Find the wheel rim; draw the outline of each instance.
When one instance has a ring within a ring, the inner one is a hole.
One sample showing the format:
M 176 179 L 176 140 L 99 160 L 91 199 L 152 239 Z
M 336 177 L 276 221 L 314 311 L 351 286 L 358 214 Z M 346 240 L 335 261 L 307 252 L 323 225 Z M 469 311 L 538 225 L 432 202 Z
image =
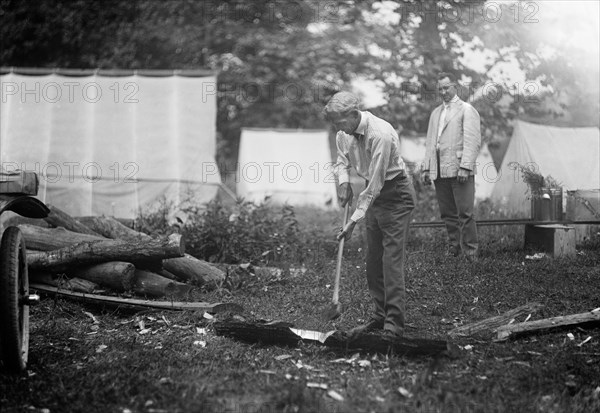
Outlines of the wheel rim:
M 24 299 L 22 298 L 29 296 L 29 287 L 26 264 L 26 259 L 19 259 L 18 272 L 18 292 L 19 296 L 18 303 L 19 325 L 19 330 L 21 341 L 20 347 L 23 364 L 26 365 L 28 360 L 29 336 L 29 305 L 24 304 Z M 19 258 L 26 258 L 26 251 L 23 250 L 22 245 L 19 246 Z
M 25 370 L 28 358 L 29 338 L 29 286 L 26 256 L 26 247 L 21 233 L 17 227 L 9 227 L 3 232 L 0 244 L 0 334 L 2 341 L 0 352 L 2 363 L 6 370 L 13 373 L 19 373 Z

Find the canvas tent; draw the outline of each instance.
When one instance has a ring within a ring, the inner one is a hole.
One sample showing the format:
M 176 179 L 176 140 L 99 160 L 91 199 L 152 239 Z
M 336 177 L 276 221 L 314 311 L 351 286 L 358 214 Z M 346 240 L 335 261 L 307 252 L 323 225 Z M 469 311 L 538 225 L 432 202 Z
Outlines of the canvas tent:
M 497 174 L 492 157 L 488 148 L 487 143 L 483 143 L 476 161 L 477 165 L 477 174 L 475 177 L 475 194 L 476 200 L 482 200 L 490 198 L 494 185 Z M 418 168 L 425 156 L 426 150 L 426 136 L 420 136 L 418 137 L 401 137 L 400 142 L 400 152 L 403 159 L 406 163 L 410 171 L 414 173 L 419 173 Z
M 256 128 L 243 128 L 241 133 L 236 181 L 237 195 L 247 200 L 258 203 L 265 201 L 282 204 L 287 203 L 294 206 L 309 205 L 327 209 L 337 207 L 336 187 L 331 153 L 327 130 L 260 129 Z
M 574 128 L 539 125 L 518 120 L 515 125 L 514 130 L 500 169 L 492 194 L 492 200 L 505 207 L 508 212 L 524 217 L 530 217 L 531 207 L 527 196 L 528 188 L 515 164 L 534 167 L 544 177 L 550 175 L 563 185 L 563 194 L 568 190 L 592 190 L 600 188 L 600 130 L 595 127 L 582 127 Z
M 175 206 L 185 201 L 204 202 L 214 198 L 221 184 L 220 177 L 214 158 L 216 147 L 216 76 L 211 73 L 196 71 L 139 71 L 135 72 L 64 70 L 3 70 L 0 74 L 2 96 L 0 115 L 0 157 L 4 170 L 23 169 L 37 171 L 40 177 L 39 199 L 76 216 L 105 214 L 125 218 L 133 218 L 138 210 L 164 196 Z

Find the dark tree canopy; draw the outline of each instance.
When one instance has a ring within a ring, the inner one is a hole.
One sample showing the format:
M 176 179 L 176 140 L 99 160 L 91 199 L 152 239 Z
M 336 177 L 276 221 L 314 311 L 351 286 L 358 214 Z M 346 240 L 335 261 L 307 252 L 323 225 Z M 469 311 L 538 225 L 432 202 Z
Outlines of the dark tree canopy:
M 349 88 L 352 80 L 365 79 L 380 83 L 385 104 L 372 110 L 408 133 L 424 134 L 430 112 L 439 102 L 434 88 L 438 71 L 449 71 L 462 76 L 461 98 L 470 100 L 481 113 L 485 140 L 490 141 L 510 133 L 512 120 L 517 117 L 573 125 L 599 125 L 598 66 L 573 67 L 573 56 L 586 54 L 584 49 L 571 48 L 568 55 L 559 48 L 553 53 L 543 53 L 544 37 L 535 34 L 540 25 L 525 23 L 542 15 L 531 6 L 544 7 L 542 3 L 486 3 L 482 0 L 424 1 L 408 0 L 391 2 L 361 1 L 337 1 L 319 2 L 307 0 L 272 1 L 110 0 L 42 0 L 34 1 L 0 0 L 0 65 L 20 67 L 154 69 L 210 69 L 218 73 L 219 89 L 218 109 L 219 155 L 234 160 L 241 126 L 307 128 L 326 127 L 321 115 L 322 104 L 336 91 Z M 526 81 L 518 86 L 499 78 L 497 67 L 511 60 L 517 61 Z M 482 52 L 486 50 L 496 52 L 483 67 L 474 68 L 464 59 L 469 52 Z

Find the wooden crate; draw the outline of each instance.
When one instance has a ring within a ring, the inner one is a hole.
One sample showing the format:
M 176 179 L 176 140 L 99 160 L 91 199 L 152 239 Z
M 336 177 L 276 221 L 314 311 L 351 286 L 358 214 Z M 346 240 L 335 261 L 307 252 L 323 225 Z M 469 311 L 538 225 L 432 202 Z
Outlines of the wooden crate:
M 525 248 L 531 248 L 537 251 L 548 253 L 553 257 L 573 257 L 576 255 L 575 242 L 575 231 L 573 226 L 557 224 L 550 224 L 546 225 L 525 225 Z

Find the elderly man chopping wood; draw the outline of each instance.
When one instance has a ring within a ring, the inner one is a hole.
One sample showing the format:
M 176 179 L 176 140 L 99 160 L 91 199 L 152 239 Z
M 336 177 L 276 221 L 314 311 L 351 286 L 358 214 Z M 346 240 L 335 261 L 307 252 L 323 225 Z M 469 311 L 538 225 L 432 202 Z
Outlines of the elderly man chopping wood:
M 353 334 L 381 330 L 387 335 L 403 336 L 405 320 L 405 287 L 404 274 L 405 250 L 410 219 L 415 205 L 415 192 L 399 152 L 400 142 L 395 129 L 386 121 L 359 109 L 359 99 L 349 92 L 339 92 L 332 97 L 324 108 L 324 116 L 336 128 L 337 161 L 336 172 L 339 182 L 338 198 L 342 206 L 352 202 L 353 194 L 349 178 L 350 167 L 354 167 L 359 176 L 367 181 L 366 188 L 359 194 L 355 210 L 338 235 L 338 239 L 349 239 L 357 222 L 366 219 L 367 243 L 367 263 L 366 272 L 369 291 L 374 303 L 374 312 L 367 323 L 349 330 Z

